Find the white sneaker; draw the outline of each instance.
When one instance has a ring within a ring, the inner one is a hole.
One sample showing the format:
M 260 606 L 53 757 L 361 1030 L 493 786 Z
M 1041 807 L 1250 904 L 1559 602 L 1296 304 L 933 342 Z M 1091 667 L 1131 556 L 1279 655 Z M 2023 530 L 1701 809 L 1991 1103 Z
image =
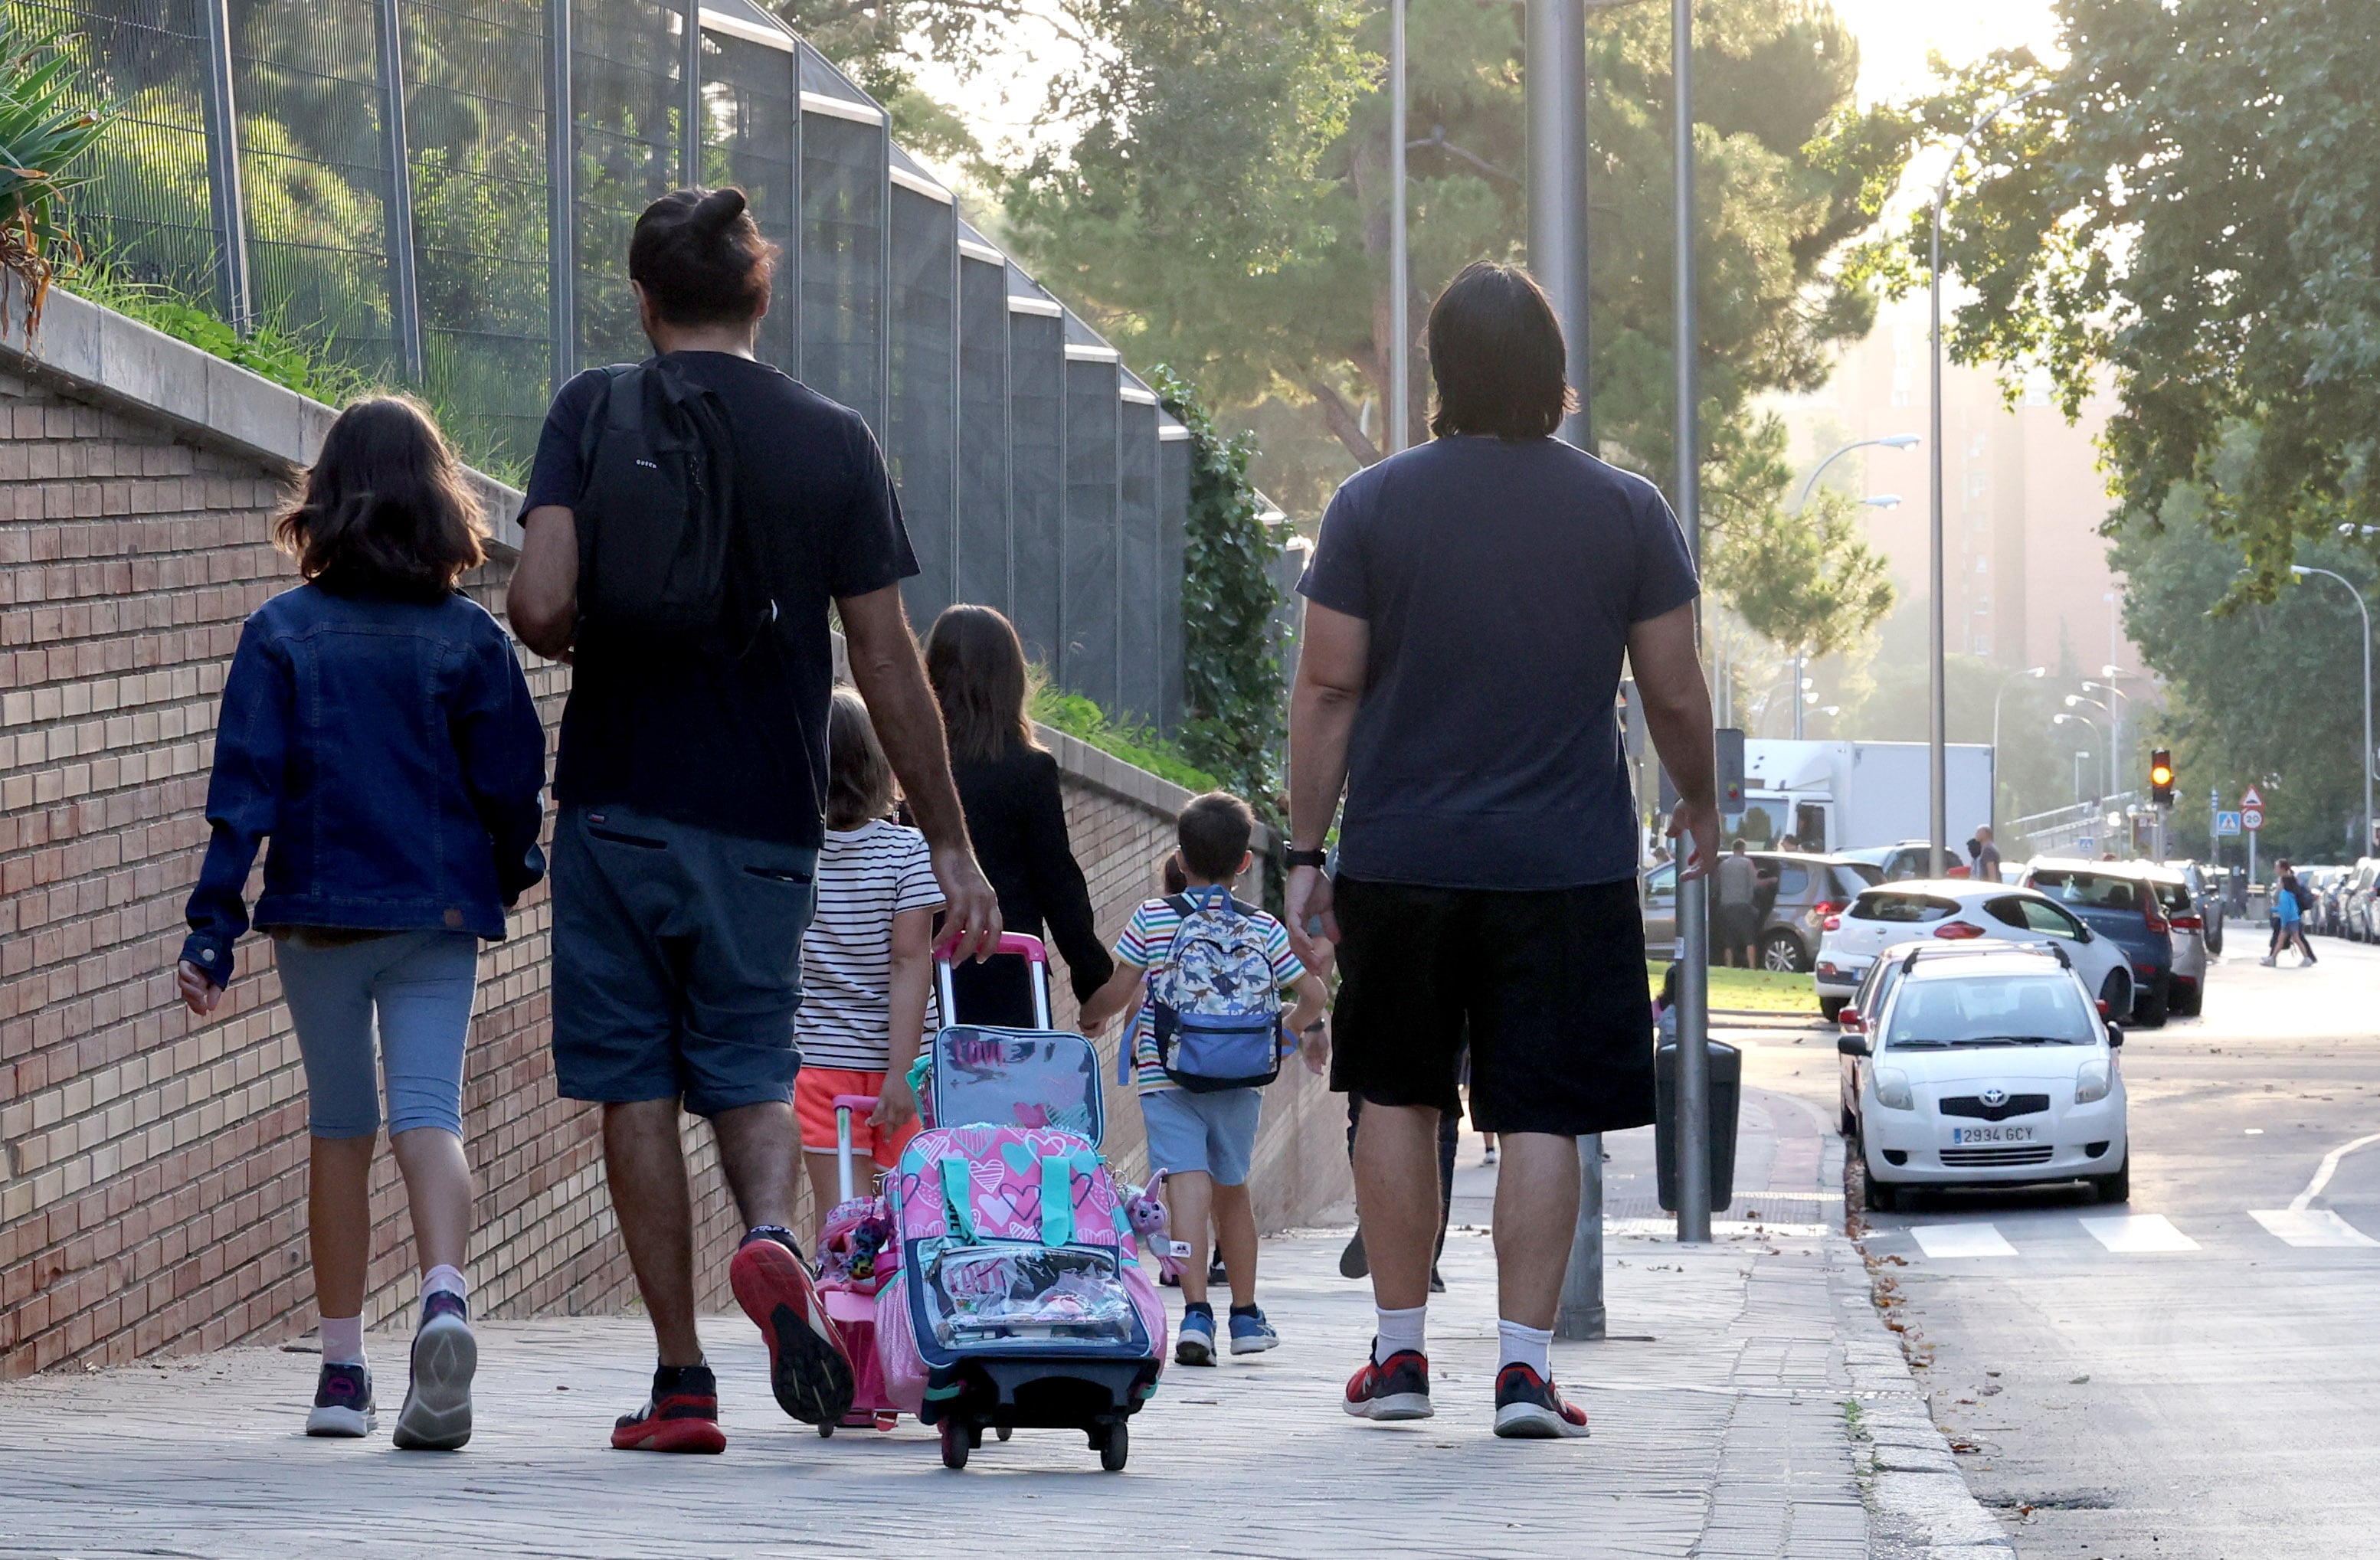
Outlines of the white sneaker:
M 2277 962 L 2277 957 L 2269 954 L 2259 961 L 2260 965 L 2264 967 L 2276 967 Z

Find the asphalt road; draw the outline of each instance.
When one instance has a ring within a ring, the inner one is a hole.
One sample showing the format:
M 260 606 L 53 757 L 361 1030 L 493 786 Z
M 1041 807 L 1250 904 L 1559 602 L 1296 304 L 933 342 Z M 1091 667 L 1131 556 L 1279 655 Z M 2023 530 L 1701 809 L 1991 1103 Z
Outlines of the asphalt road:
M 2316 938 L 2317 967 L 2261 969 L 2252 935 L 2240 935 L 2210 981 L 2204 1018 L 2129 1034 L 2122 1062 L 2130 1097 L 2133 1168 L 2129 1208 L 2097 1208 L 2080 1189 L 1936 1194 L 1918 1211 L 1868 1216 L 1864 1243 L 1932 1385 L 1935 1418 L 1962 1449 L 1969 1479 L 2028 1557 L 2184 1560 L 2380 1554 L 2380 1142 L 2347 1147 L 2380 1129 L 2380 950 Z M 1836 1065 L 1828 1034 L 1730 1034 L 1746 1047 L 1746 1082 L 1808 1100 L 1832 1119 Z

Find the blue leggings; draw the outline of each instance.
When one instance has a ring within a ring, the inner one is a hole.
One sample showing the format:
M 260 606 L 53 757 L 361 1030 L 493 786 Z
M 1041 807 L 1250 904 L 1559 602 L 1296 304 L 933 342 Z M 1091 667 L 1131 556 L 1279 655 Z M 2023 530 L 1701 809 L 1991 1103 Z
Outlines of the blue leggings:
M 373 1135 L 381 1124 L 379 1091 L 373 1074 L 375 1031 L 388 1096 L 390 1134 L 434 1127 L 461 1136 L 460 1101 L 464 1049 L 474 999 L 478 937 L 469 932 L 422 931 L 395 934 L 349 944 L 317 946 L 285 937 L 276 944 L 276 960 L 309 1080 L 309 1131 L 321 1139 L 352 1139 Z

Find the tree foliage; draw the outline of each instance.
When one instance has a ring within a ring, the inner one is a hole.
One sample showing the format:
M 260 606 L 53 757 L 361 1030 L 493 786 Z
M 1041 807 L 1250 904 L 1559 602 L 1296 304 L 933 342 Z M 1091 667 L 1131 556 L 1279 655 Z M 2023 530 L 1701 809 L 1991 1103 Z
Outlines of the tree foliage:
M 2058 0 L 2067 63 L 2051 70 L 2020 51 L 1988 58 L 1912 112 L 1926 128 L 1963 131 L 1977 105 L 2032 84 L 2046 90 L 1992 127 L 1959 171 L 1945 257 L 1976 295 L 1959 313 L 1953 348 L 1961 358 L 2046 367 L 2070 417 L 2106 374 L 2121 403 L 2104 441 L 2121 525 L 2158 527 L 2168 497 L 2188 486 L 2207 530 L 2242 546 L 2259 599 L 2269 599 L 2296 551 L 2343 524 L 2380 523 L 2380 141 L 2371 134 L 2372 77 L 2380 61 L 2380 7 L 2325 0 Z
M 1379 457 L 1390 337 L 1385 12 L 1350 0 L 1069 0 L 1064 13 L 1100 46 L 1058 82 L 1051 111 L 1083 130 L 1070 154 L 1047 153 L 1014 175 L 1006 197 L 1013 235 L 1042 273 L 1113 335 L 1134 362 L 1173 362 L 1221 407 L 1291 405 L 1309 445 L 1335 443 L 1339 472 Z M 1870 292 L 1828 262 L 1873 220 L 1907 150 L 1906 135 L 1868 125 L 1851 108 L 1857 54 L 1848 32 L 1824 5 L 1707 0 L 1698 8 L 1697 166 L 1707 551 L 1716 579 L 1760 580 L 1760 617 L 1789 645 L 1869 628 L 1889 601 L 1878 566 L 1847 524 L 1789 538 L 1780 436 L 1752 407 L 1759 393 L 1820 383 L 1829 346 L 1864 333 L 1873 319 Z M 1658 6 L 1597 12 L 1590 44 L 1592 422 L 1601 453 L 1662 479 L 1673 466 L 1668 25 Z M 1416 325 L 1438 287 L 1474 259 L 1522 260 L 1525 228 L 1525 70 L 1518 6 L 1440 6 L 1411 11 L 1410 207 Z M 1417 361 L 1409 424 L 1421 436 L 1427 372 Z

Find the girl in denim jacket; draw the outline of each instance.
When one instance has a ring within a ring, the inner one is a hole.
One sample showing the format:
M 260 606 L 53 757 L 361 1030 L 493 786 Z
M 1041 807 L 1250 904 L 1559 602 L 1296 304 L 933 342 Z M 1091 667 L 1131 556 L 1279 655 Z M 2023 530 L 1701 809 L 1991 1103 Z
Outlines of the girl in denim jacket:
M 380 1113 L 374 1039 L 387 1086 L 389 1133 L 407 1187 L 424 1286 L 408 1390 L 394 1435 L 398 1447 L 457 1448 L 470 1436 L 469 1384 L 477 1363 L 462 1276 L 473 1191 L 461 1137 L 460 1094 L 480 939 L 504 937 L 506 909 L 545 872 L 540 844 L 545 736 L 510 642 L 488 612 L 455 591 L 459 577 L 483 561 L 479 506 L 448 444 L 419 402 L 386 396 L 354 403 L 334 423 L 299 493 L 273 521 L 275 541 L 297 559 L 305 584 L 269 601 L 246 621 L 224 690 L 206 812 L 212 832 L 176 973 L 178 993 L 194 1014 L 213 1013 L 233 973 L 233 945 L 250 924 L 243 892 L 261 840 L 271 838 L 254 923 L 269 935 L 306 1070 L 310 1139 L 310 1232 L 324 1359 L 308 1433 L 361 1437 L 377 1422 L 360 1333 L 371 1236 L 368 1187 Z

